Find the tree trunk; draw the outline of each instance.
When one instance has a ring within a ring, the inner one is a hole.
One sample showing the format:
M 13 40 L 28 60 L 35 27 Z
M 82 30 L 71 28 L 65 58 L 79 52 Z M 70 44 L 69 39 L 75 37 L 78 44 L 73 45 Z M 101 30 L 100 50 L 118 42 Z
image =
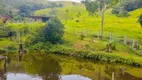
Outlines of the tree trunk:
M 101 30 L 101 38 L 103 38 L 103 34 L 104 26 L 104 13 L 106 9 L 106 4 L 104 2 L 104 6 L 102 10 L 102 17 Z
M 102 17 L 101 30 L 101 37 L 103 37 L 103 33 L 104 23 L 104 8 L 102 11 Z

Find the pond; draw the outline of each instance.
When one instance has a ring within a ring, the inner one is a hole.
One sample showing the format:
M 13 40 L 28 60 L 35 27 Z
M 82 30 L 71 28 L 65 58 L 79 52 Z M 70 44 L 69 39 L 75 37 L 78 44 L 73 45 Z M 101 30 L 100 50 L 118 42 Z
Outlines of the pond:
M 7 55 L 8 56 L 6 72 L 5 73 L 1 62 L 0 73 L 0 80 L 142 80 L 142 69 L 129 66 L 127 66 L 116 64 L 109 64 L 101 62 L 94 62 L 87 60 L 83 60 L 65 56 L 52 54 L 25 54 L 19 62 L 19 60 L 18 56 L 15 54 L 12 53 Z

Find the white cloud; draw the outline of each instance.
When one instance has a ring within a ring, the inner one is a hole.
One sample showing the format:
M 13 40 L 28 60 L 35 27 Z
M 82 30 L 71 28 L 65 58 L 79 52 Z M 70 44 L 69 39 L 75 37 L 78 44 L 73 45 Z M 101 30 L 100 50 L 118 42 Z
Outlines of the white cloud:
M 81 0 L 48 0 L 51 1 L 70 1 L 77 2 L 81 2 Z

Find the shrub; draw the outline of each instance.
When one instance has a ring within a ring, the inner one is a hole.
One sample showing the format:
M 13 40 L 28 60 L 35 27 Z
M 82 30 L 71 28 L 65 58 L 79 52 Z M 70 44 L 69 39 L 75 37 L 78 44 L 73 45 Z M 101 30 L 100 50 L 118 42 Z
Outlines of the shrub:
M 39 39 L 41 42 L 47 42 L 48 41 L 54 44 L 60 43 L 62 40 L 62 39 L 64 32 L 64 26 L 61 22 L 57 17 L 55 17 L 51 19 L 42 30 L 41 28 L 41 31 L 40 31 L 38 36 L 40 36 Z
M 142 50 L 138 50 L 137 53 L 137 55 L 142 56 Z
M 142 26 L 142 14 L 141 14 L 138 20 L 139 24 L 140 22 L 141 28 Z
M 0 49 L 0 54 L 7 52 L 6 51 L 2 49 Z
M 122 11 L 117 14 L 116 15 L 116 16 L 121 17 L 126 17 L 130 16 L 127 11 Z
M 45 43 L 40 42 L 38 43 L 33 46 L 33 50 L 39 51 L 38 52 L 38 53 L 42 52 L 40 51 L 44 49 L 43 48 L 44 45 L 43 44 Z
M 10 32 L 11 30 L 9 27 L 5 26 L 0 26 L 0 37 L 8 37 L 9 30 Z
M 85 36 L 82 32 L 80 35 L 80 39 L 83 40 L 84 40 Z

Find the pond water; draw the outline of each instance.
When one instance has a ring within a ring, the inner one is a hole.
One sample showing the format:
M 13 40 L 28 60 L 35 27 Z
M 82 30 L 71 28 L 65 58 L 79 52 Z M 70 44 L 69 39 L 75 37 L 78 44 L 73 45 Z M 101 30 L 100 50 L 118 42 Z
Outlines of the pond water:
M 19 62 L 19 59 L 17 55 L 12 53 L 7 55 L 8 56 L 6 72 L 5 72 L 1 62 L 0 73 L 0 80 L 142 80 L 142 70 L 141 68 L 137 68 L 115 64 L 109 64 L 97 62 L 94 62 L 86 60 L 77 59 L 70 57 L 52 54 L 27 54 L 23 55 L 22 59 Z

